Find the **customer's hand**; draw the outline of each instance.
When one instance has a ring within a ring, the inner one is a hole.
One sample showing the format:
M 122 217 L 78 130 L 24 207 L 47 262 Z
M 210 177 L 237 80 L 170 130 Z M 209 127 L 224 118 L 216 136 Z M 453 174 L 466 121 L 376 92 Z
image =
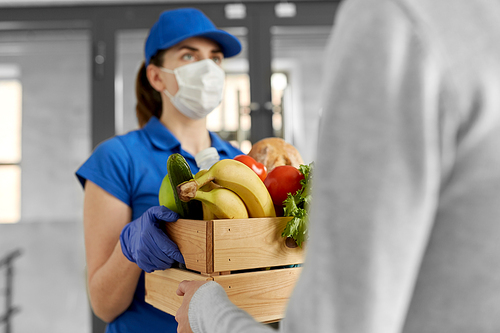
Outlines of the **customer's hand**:
M 163 206 L 154 206 L 149 209 L 140 217 L 126 225 L 121 232 L 120 239 L 122 251 L 126 258 L 135 263 L 143 270 L 149 273 L 156 270 L 163 270 L 171 267 L 175 261 L 184 263 L 184 259 L 177 246 L 159 227 L 160 221 L 170 222 L 174 222 L 179 218 L 178 214 Z
M 183 296 L 183 301 L 175 316 L 176 321 L 178 322 L 177 333 L 192 333 L 192 330 L 190 326 L 188 314 L 189 310 L 189 305 L 192 297 L 199 287 L 209 281 L 187 281 L 185 280 L 180 283 L 176 292 L 177 296 Z

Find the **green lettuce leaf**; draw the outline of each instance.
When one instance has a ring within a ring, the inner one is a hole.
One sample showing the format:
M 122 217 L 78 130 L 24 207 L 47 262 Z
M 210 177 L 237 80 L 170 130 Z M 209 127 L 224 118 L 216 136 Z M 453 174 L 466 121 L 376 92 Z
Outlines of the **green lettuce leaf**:
M 301 180 L 302 188 L 295 193 L 296 194 L 288 193 L 287 199 L 283 202 L 284 206 L 284 216 L 291 216 L 292 218 L 287 224 L 282 234 L 283 237 L 290 237 L 294 239 L 298 246 L 302 247 L 302 243 L 307 240 L 308 220 L 308 211 L 312 198 L 311 194 L 312 186 L 312 177 L 313 163 L 306 165 L 300 165 L 299 170 L 304 176 L 304 180 Z

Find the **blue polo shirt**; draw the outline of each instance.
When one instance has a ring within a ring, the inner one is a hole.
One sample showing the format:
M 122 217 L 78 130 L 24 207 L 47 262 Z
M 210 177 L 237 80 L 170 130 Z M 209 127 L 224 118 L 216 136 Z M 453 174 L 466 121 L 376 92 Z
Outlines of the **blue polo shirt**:
M 158 205 L 158 193 L 163 179 L 167 172 L 166 162 L 169 156 L 174 153 L 179 153 L 184 156 L 194 175 L 199 170 L 193 155 L 183 150 L 180 143 L 173 135 L 156 117 L 152 117 L 148 123 L 141 129 L 111 138 L 99 144 L 85 163 L 77 170 L 76 174 L 83 187 L 87 179 L 96 184 L 132 208 L 132 221 L 142 215 L 148 208 Z M 173 316 L 167 314 L 144 302 L 144 273 L 142 273 L 132 303 L 128 309 L 111 323 L 107 327 L 106 333 L 141 332 L 177 332 L 177 324 Z M 210 131 L 211 145 L 217 149 L 221 159 L 231 158 L 243 153 L 239 150 Z

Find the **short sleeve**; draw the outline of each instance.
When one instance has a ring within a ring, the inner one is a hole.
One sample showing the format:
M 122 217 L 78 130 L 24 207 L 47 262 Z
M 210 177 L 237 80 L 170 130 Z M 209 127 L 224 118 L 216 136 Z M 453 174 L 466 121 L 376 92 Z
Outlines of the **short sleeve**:
M 101 143 L 96 148 L 92 154 L 84 164 L 77 170 L 76 175 L 83 187 L 85 183 L 88 179 L 131 207 L 131 183 L 130 178 L 131 170 L 130 155 L 123 144 L 117 136 Z

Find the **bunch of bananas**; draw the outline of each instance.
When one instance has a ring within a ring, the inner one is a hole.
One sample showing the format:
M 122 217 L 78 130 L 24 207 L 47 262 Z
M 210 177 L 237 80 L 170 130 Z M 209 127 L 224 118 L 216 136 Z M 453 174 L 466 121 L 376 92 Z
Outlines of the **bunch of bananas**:
M 210 219 L 216 218 L 225 219 L 238 219 L 260 217 L 275 217 L 276 215 L 272 199 L 266 187 L 255 172 L 243 163 L 230 159 L 225 159 L 217 162 L 208 170 L 203 170 L 196 174 L 194 178 L 177 186 L 177 192 L 178 196 L 181 201 L 188 202 L 193 199 L 201 201 L 203 206 L 203 219 Z

